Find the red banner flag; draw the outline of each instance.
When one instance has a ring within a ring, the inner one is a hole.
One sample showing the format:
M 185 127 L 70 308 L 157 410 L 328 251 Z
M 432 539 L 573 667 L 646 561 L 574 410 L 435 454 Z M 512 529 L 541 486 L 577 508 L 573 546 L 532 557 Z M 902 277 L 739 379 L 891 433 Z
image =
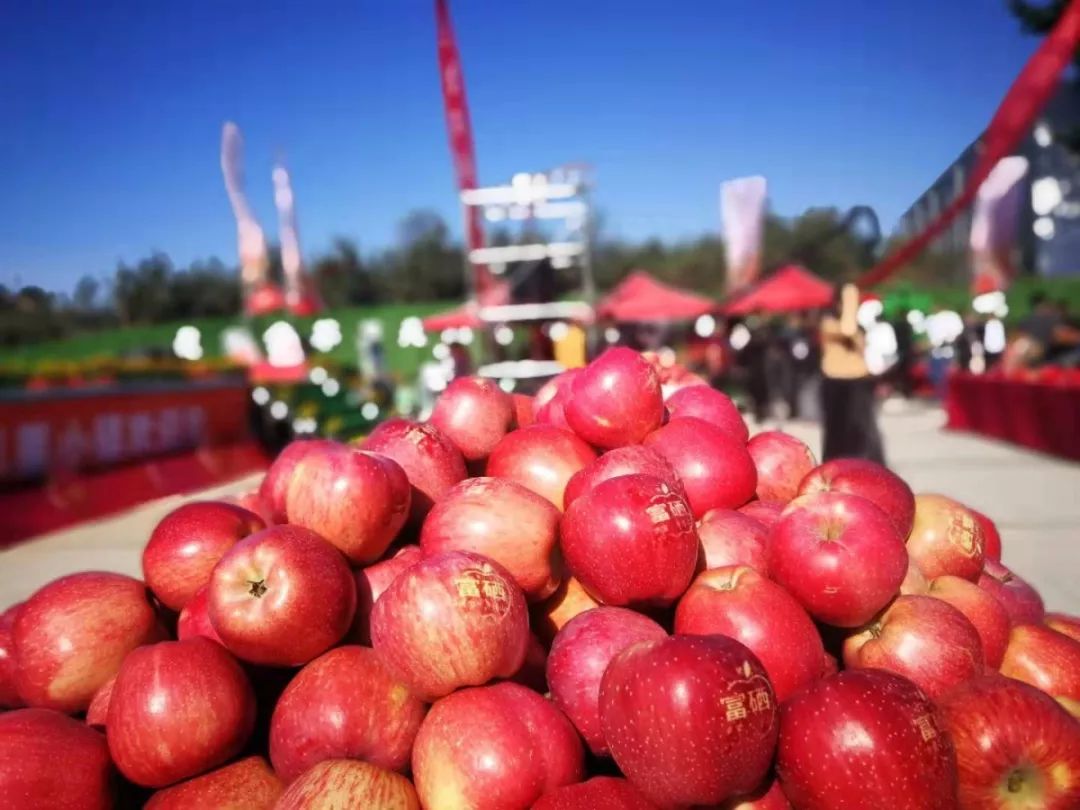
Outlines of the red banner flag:
M 464 83 L 464 77 L 446 0 L 436 0 L 437 40 L 438 57 L 448 135 L 459 191 L 477 187 L 477 176 L 474 145 Z M 467 206 L 465 210 L 466 240 L 470 250 L 484 247 L 485 240 L 479 207 Z M 494 280 L 486 266 L 473 265 L 475 270 L 474 285 L 476 294 L 482 301 L 492 288 Z
M 952 223 L 955 218 L 971 204 L 983 183 L 1001 159 L 1007 157 L 1033 126 L 1036 118 L 1056 89 L 1061 74 L 1073 57 L 1080 42 L 1080 0 L 1073 0 L 1066 9 L 1054 28 L 1029 60 L 1007 93 L 984 134 L 978 161 L 961 194 L 953 200 L 929 226 L 858 279 L 859 287 L 869 287 L 884 281 L 917 256 Z

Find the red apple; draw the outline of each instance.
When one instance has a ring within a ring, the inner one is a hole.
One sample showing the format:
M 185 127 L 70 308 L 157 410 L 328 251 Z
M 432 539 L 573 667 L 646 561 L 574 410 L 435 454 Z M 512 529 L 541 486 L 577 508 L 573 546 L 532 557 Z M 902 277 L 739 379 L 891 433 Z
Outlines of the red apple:
M 753 500 L 738 508 L 738 512 L 761 523 L 770 531 L 780 519 L 786 504 L 774 501 Z
M 565 506 L 569 507 L 572 502 L 602 482 L 613 478 L 633 474 L 646 474 L 660 479 L 668 483 L 676 492 L 685 497 L 683 486 L 670 462 L 655 450 L 639 445 L 633 445 L 608 451 L 574 475 L 567 484 L 565 492 Z
M 816 620 L 840 627 L 855 627 L 868 621 L 895 596 L 907 573 L 908 557 L 903 542 L 886 514 L 865 498 L 837 492 L 824 492 L 816 495 L 802 496 L 791 502 L 770 538 L 768 564 L 769 576 L 788 590 Z
M 964 614 L 946 602 L 929 596 L 900 596 L 872 624 L 848 637 L 843 646 L 844 665 L 848 668 L 877 668 L 904 675 L 935 700 L 957 685 L 983 673 L 985 661 L 978 632 Z
M 533 804 L 531 810 L 655 810 L 655 806 L 649 802 L 625 779 L 611 776 L 597 776 L 583 782 L 564 786 L 544 794 L 538 801 Z
M 115 677 L 105 683 L 95 694 L 86 712 L 85 722 L 89 726 L 104 732 L 106 726 L 108 710 L 115 681 Z
M 1042 621 L 1044 613 L 1044 605 L 1041 597 L 1033 587 L 1002 564 L 992 560 L 986 560 L 982 574 L 978 578 L 978 586 L 987 591 L 1001 602 L 1014 624 L 1036 624 Z
M 264 758 L 257 756 L 251 756 L 176 785 L 156 792 L 145 806 L 143 810 L 190 810 L 194 808 L 233 808 L 240 810 L 272 810 L 284 789 L 281 779 L 276 775 Z
M 408 516 L 411 497 L 409 480 L 400 465 L 389 457 L 333 443 L 310 452 L 298 463 L 286 494 L 286 510 L 289 523 L 311 529 L 336 547 L 355 564 L 368 564 L 380 558 L 403 527 Z
M 824 492 L 835 492 L 860 496 L 871 501 L 891 519 L 902 540 L 907 538 L 913 525 L 915 509 L 915 499 L 910 487 L 900 477 L 883 466 L 869 460 L 844 458 L 827 461 L 809 473 L 800 485 L 799 496 Z
M 510 678 L 521 668 L 529 639 L 528 615 L 524 595 L 511 576 L 502 566 L 480 555 L 467 552 L 447 552 L 421 560 L 395 578 L 374 605 L 371 618 L 371 635 L 374 648 L 382 653 L 386 666 L 423 700 L 432 701 L 460 687 L 481 685 L 495 678 Z
M 422 810 L 414 788 L 408 779 L 399 774 L 359 760 L 338 759 L 321 762 L 291 784 L 274 806 L 274 810 L 343 810 L 347 808 L 363 808 L 395 810 Z
M 759 521 L 737 511 L 721 509 L 715 509 L 706 513 L 699 522 L 697 528 L 701 549 L 698 566 L 699 570 L 708 570 L 733 565 L 747 565 L 767 575 L 767 545 L 769 530 Z
M 1080 618 L 1061 613 L 1047 613 L 1044 618 L 1044 624 L 1048 627 L 1071 638 L 1080 643 Z M 2 617 L 0 617 L 0 623 L 2 623 Z
M 676 636 L 661 640 L 640 642 L 623 650 L 611 661 L 601 683 L 600 714 L 603 733 L 615 761 L 629 780 L 648 799 L 664 807 L 717 803 L 755 789 L 764 779 L 772 760 L 779 727 L 779 716 L 775 694 L 762 664 L 743 644 L 724 636 Z
M 598 602 L 587 592 L 578 580 L 571 576 L 567 576 L 563 580 L 556 592 L 543 602 L 531 607 L 531 626 L 543 642 L 550 644 L 557 633 L 573 618 L 581 613 L 599 606 Z
M 431 424 L 420 424 L 400 418 L 392 418 L 378 425 L 361 444 L 362 449 L 387 456 L 399 464 L 406 474 L 412 487 L 410 522 L 418 527 L 431 507 L 444 493 L 467 476 L 464 458 L 452 442 Z
M 666 399 L 666 406 L 671 418 L 696 417 L 712 424 L 744 443 L 749 439 L 749 430 L 736 405 L 728 396 L 706 385 L 699 385 L 680 388 Z
M 320 761 L 338 758 L 362 759 L 387 770 L 403 770 L 408 764 L 413 742 L 426 710 L 425 704 L 408 692 L 407 687 L 388 673 L 375 649 L 358 646 L 345 646 L 331 650 L 305 666 L 287 686 L 274 708 L 270 731 L 270 757 L 277 774 L 288 783 Z
M 664 481 L 647 475 L 629 475 L 605 481 L 575 501 L 564 515 L 561 527 L 562 549 L 568 569 L 595 598 L 607 605 L 667 605 L 675 601 L 686 588 L 693 576 L 699 553 L 699 541 L 689 509 L 684 500 Z
M 969 511 L 973 514 L 981 528 L 984 542 L 984 555 L 986 559 L 1001 561 L 1002 546 L 1000 534 L 994 522 L 988 517 L 982 513 L 969 507 Z
M 13 630 L 16 616 L 23 603 L 18 603 L 6 609 L 0 616 L 0 710 L 21 707 L 24 703 L 18 694 L 16 680 L 16 663 L 14 655 L 14 647 Z
M 533 408 L 534 398 L 526 394 L 513 393 L 511 395 L 515 412 L 515 426 L 518 428 L 524 428 L 534 423 Z
M 777 769 L 784 794 L 798 810 L 835 810 L 839 808 L 887 808 L 891 810 L 956 810 L 957 763 L 950 740 L 929 698 L 908 679 L 889 672 L 871 669 L 846 671 L 816 682 L 783 704 L 780 739 L 777 755 Z
M 546 677 L 547 651 L 535 633 L 530 633 L 525 656 L 522 666 L 509 680 L 526 687 L 540 694 L 548 694 L 548 686 Z
M 807 445 L 795 437 L 781 431 L 765 431 L 754 436 L 747 442 L 747 449 L 754 463 L 757 473 L 756 496 L 763 501 L 775 501 L 785 503 L 796 497 L 802 480 L 817 465 L 813 453 Z
M 571 477 L 596 459 L 596 454 L 591 447 L 569 430 L 549 425 L 538 424 L 507 434 L 491 453 L 486 466 L 486 474 L 492 477 L 509 479 L 546 498 L 560 510 L 564 509 L 564 492 Z
M 792 806 L 782 791 L 779 780 L 772 778 L 752 793 L 732 799 L 720 806 L 720 810 L 791 810 Z
M 265 503 L 258 488 L 238 494 L 223 496 L 220 501 L 235 505 L 257 515 L 267 525 L 274 525 L 273 515 L 269 505 Z
M 404 545 L 391 556 L 369 566 L 354 571 L 354 578 L 356 583 L 357 605 L 352 627 L 347 637 L 350 641 L 370 646 L 370 617 L 374 604 L 389 585 L 400 573 L 406 570 L 423 557 L 423 553 L 418 545 Z
M 940 495 L 919 494 L 916 498 L 916 509 L 913 527 L 907 539 L 907 546 L 910 556 L 930 580 L 948 574 L 975 582 L 982 570 L 984 561 L 982 530 L 973 513 L 957 501 Z
M 144 584 L 130 577 L 106 572 L 82 572 L 57 579 L 43 586 L 24 603 L 16 617 L 13 630 L 17 692 L 28 705 L 72 713 L 86 710 L 96 690 L 117 673 L 124 658 L 132 649 L 161 637 L 161 630 Z
M 833 656 L 826 652 L 823 658 L 821 673 L 822 678 L 837 674 L 840 670 L 838 660 Z
M 1075 716 L 1080 717 L 1080 642 L 1047 627 L 1039 625 L 1018 625 L 1012 629 L 1000 668 L 1002 675 L 1031 684 L 1053 697 Z
M 102 734 L 65 715 L 45 709 L 21 709 L 0 714 L 0 806 L 14 810 L 40 808 L 44 810 L 106 810 L 113 807 L 113 788 L 114 774 L 105 738 Z
M 255 697 L 251 686 L 239 664 L 220 645 L 203 637 L 183 641 L 158 643 L 132 651 L 124 661 L 113 688 L 106 724 L 109 751 L 119 770 L 131 781 L 147 787 L 161 787 L 200 774 L 225 762 L 240 751 L 252 731 L 255 715 Z
M 1019 810 L 1024 807 L 1043 810 L 1072 810 L 1080 806 L 1080 724 L 1046 694 L 1024 683 L 994 675 L 989 675 L 962 685 L 939 702 L 940 716 L 955 746 L 958 761 L 960 807 L 990 810 Z
M 746 503 L 754 494 L 757 476 L 753 461 L 743 442 L 711 424 L 699 419 L 688 417 L 675 419 L 647 436 L 644 443 L 661 454 L 672 464 L 682 482 L 695 519 L 699 519 L 709 510 L 717 508 L 736 508 Z
M 478 461 L 486 458 L 502 437 L 512 429 L 515 418 L 515 408 L 510 395 L 502 390 L 495 380 L 477 377 L 461 377 L 452 381 L 436 401 L 430 420 L 459 450 L 467 461 Z
M 570 721 L 549 701 L 519 684 L 504 682 L 490 686 L 463 690 L 437 701 L 422 724 L 413 748 L 412 766 L 417 792 L 424 808 L 469 807 L 478 810 L 531 806 L 544 792 L 580 781 L 583 771 L 582 745 Z
M 1010 619 L 1003 606 L 991 595 L 973 583 L 955 576 L 942 576 L 930 582 L 926 594 L 948 603 L 964 614 L 978 632 L 986 665 L 994 670 L 1000 666 L 1009 639 Z
M 273 526 L 243 540 L 226 553 L 214 570 L 209 587 L 209 614 L 213 627 L 227 648 L 239 657 L 252 663 L 274 666 L 298 666 L 312 659 L 340 641 L 352 622 L 356 601 L 355 583 L 351 572 L 339 551 L 312 531 L 296 526 Z
M 264 528 L 265 522 L 255 514 L 238 506 L 221 502 L 197 501 L 184 504 L 166 515 L 156 526 L 142 554 L 142 569 L 147 584 L 162 603 L 174 611 L 179 611 L 209 579 L 214 566 L 226 552 L 241 539 Z
M 197 636 L 202 636 L 225 645 L 211 623 L 209 613 L 209 586 L 203 586 L 184 607 L 180 612 L 177 623 L 177 639 L 182 640 Z
M 284 448 L 270 466 L 259 488 L 259 495 L 268 510 L 273 523 L 285 523 L 287 519 L 286 506 L 286 495 L 295 469 L 298 463 L 310 452 L 324 446 L 332 446 L 337 444 L 329 440 L 319 439 L 293 441 Z
M 625 347 L 617 347 L 606 351 L 577 374 L 570 384 L 571 391 L 564 404 L 565 418 L 573 431 L 590 444 L 607 449 L 637 444 L 662 424 L 664 407 L 659 378 L 655 370 L 639 353 Z
M 662 639 L 668 635 L 663 628 L 650 618 L 625 608 L 599 607 L 576 616 L 555 636 L 547 662 L 547 677 L 553 701 L 569 718 L 595 755 L 608 755 L 608 748 L 601 729 L 599 711 L 599 697 L 601 680 L 611 658 L 635 642 Z
M 496 561 L 510 573 L 530 601 L 540 601 L 551 595 L 557 587 L 562 575 L 557 548 L 560 514 L 550 501 L 521 485 L 506 479 L 482 477 L 465 480 L 447 492 L 428 514 L 421 531 L 420 544 L 426 556 L 454 550 L 471 551 Z
M 812 620 L 802 607 L 788 592 L 753 569 L 745 566 L 731 566 L 707 571 L 698 576 L 680 600 L 675 613 L 674 631 L 678 634 L 695 635 L 724 635 L 739 641 L 754 653 L 764 666 L 774 689 L 778 701 L 782 702 L 804 685 L 820 677 L 824 648 L 819 634 Z
M 548 381 L 539 389 L 532 403 L 532 423 L 552 425 L 570 430 L 565 414 L 565 405 L 571 394 L 571 386 L 575 378 L 581 373 L 581 369 L 576 368 L 567 370 Z
M 907 573 L 900 587 L 900 593 L 904 595 L 925 595 L 930 587 L 930 582 L 916 563 L 909 556 Z

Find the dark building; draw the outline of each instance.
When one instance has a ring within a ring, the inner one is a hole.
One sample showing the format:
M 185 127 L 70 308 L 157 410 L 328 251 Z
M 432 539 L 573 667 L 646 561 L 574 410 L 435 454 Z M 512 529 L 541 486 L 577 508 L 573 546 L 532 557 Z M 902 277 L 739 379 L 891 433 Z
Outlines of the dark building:
M 1023 182 L 1021 210 L 1017 219 L 1017 261 L 1021 273 L 1054 276 L 1080 273 L 1080 82 L 1065 82 L 1048 104 L 1036 124 L 1014 153 L 1028 158 L 1030 168 Z M 981 145 L 978 139 L 964 150 L 927 191 L 922 194 L 901 217 L 896 231 L 901 235 L 917 234 L 961 192 L 975 163 Z M 972 214 L 969 208 L 959 216 L 942 236 L 931 246 L 930 250 L 964 255 L 968 248 Z

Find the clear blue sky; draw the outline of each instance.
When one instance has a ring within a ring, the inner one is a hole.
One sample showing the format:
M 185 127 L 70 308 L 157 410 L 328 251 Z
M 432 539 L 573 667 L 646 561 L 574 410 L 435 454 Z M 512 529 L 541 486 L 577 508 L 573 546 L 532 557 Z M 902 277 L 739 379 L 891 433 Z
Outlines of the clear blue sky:
M 344 234 L 371 251 L 393 240 L 397 221 L 410 207 L 435 207 L 459 230 L 435 59 L 431 0 L 112 2 L 8 3 L 0 30 L 0 283 L 34 283 L 67 290 L 81 274 L 110 275 L 116 263 L 163 249 L 179 263 L 213 255 L 235 261 L 235 230 L 217 162 L 221 124 L 233 118 L 245 132 L 249 192 L 268 234 L 276 232 L 270 181 L 270 162 L 281 149 L 292 168 L 304 251 L 314 255 Z M 546 168 L 567 161 L 587 161 L 595 167 L 599 202 L 610 230 L 627 238 L 677 237 L 719 230 L 718 185 L 725 178 L 757 172 L 769 177 L 773 210 L 788 216 L 813 205 L 873 204 L 886 228 L 981 129 L 1034 45 L 997 0 L 726 0 L 552 0 L 527 3 L 451 0 L 468 85 L 481 182 L 503 182 L 515 171 Z

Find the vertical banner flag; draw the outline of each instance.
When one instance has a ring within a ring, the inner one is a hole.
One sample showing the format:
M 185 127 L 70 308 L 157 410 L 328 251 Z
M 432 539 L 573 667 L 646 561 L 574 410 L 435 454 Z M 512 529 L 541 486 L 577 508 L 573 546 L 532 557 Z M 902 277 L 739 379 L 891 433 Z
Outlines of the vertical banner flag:
M 290 174 L 280 162 L 272 171 L 275 204 L 278 213 L 280 246 L 285 285 L 285 299 L 288 307 L 294 314 L 303 315 L 311 314 L 319 309 L 313 290 L 305 276 L 303 269 L 295 210 L 295 199 L 291 185 Z
M 459 191 L 477 187 L 477 174 L 473 139 L 464 83 L 464 77 L 446 0 L 436 0 L 437 41 L 438 59 L 448 135 Z M 465 209 L 466 242 L 469 250 L 483 248 L 485 242 L 480 208 L 468 205 Z M 486 266 L 474 264 L 474 292 L 482 302 L 489 293 L 494 280 Z
M 727 260 L 727 286 L 729 291 L 736 291 L 754 282 L 760 272 L 762 243 L 767 190 L 767 180 L 760 176 L 733 179 L 721 185 L 721 212 Z
M 1029 163 L 1025 157 L 1013 156 L 1000 160 L 979 188 L 974 203 L 970 240 L 971 255 L 974 273 L 972 290 L 977 294 L 1005 289 L 1014 274 L 1012 253 L 1016 238 L 1019 207 L 1025 188 L 1022 181 L 1028 173 Z
M 257 222 L 246 197 L 244 189 L 243 143 L 239 128 L 232 122 L 226 122 L 223 129 L 221 148 L 221 166 L 228 195 L 237 223 L 239 257 L 241 266 L 241 278 L 246 302 L 249 295 L 266 281 L 269 262 L 263 230 Z

